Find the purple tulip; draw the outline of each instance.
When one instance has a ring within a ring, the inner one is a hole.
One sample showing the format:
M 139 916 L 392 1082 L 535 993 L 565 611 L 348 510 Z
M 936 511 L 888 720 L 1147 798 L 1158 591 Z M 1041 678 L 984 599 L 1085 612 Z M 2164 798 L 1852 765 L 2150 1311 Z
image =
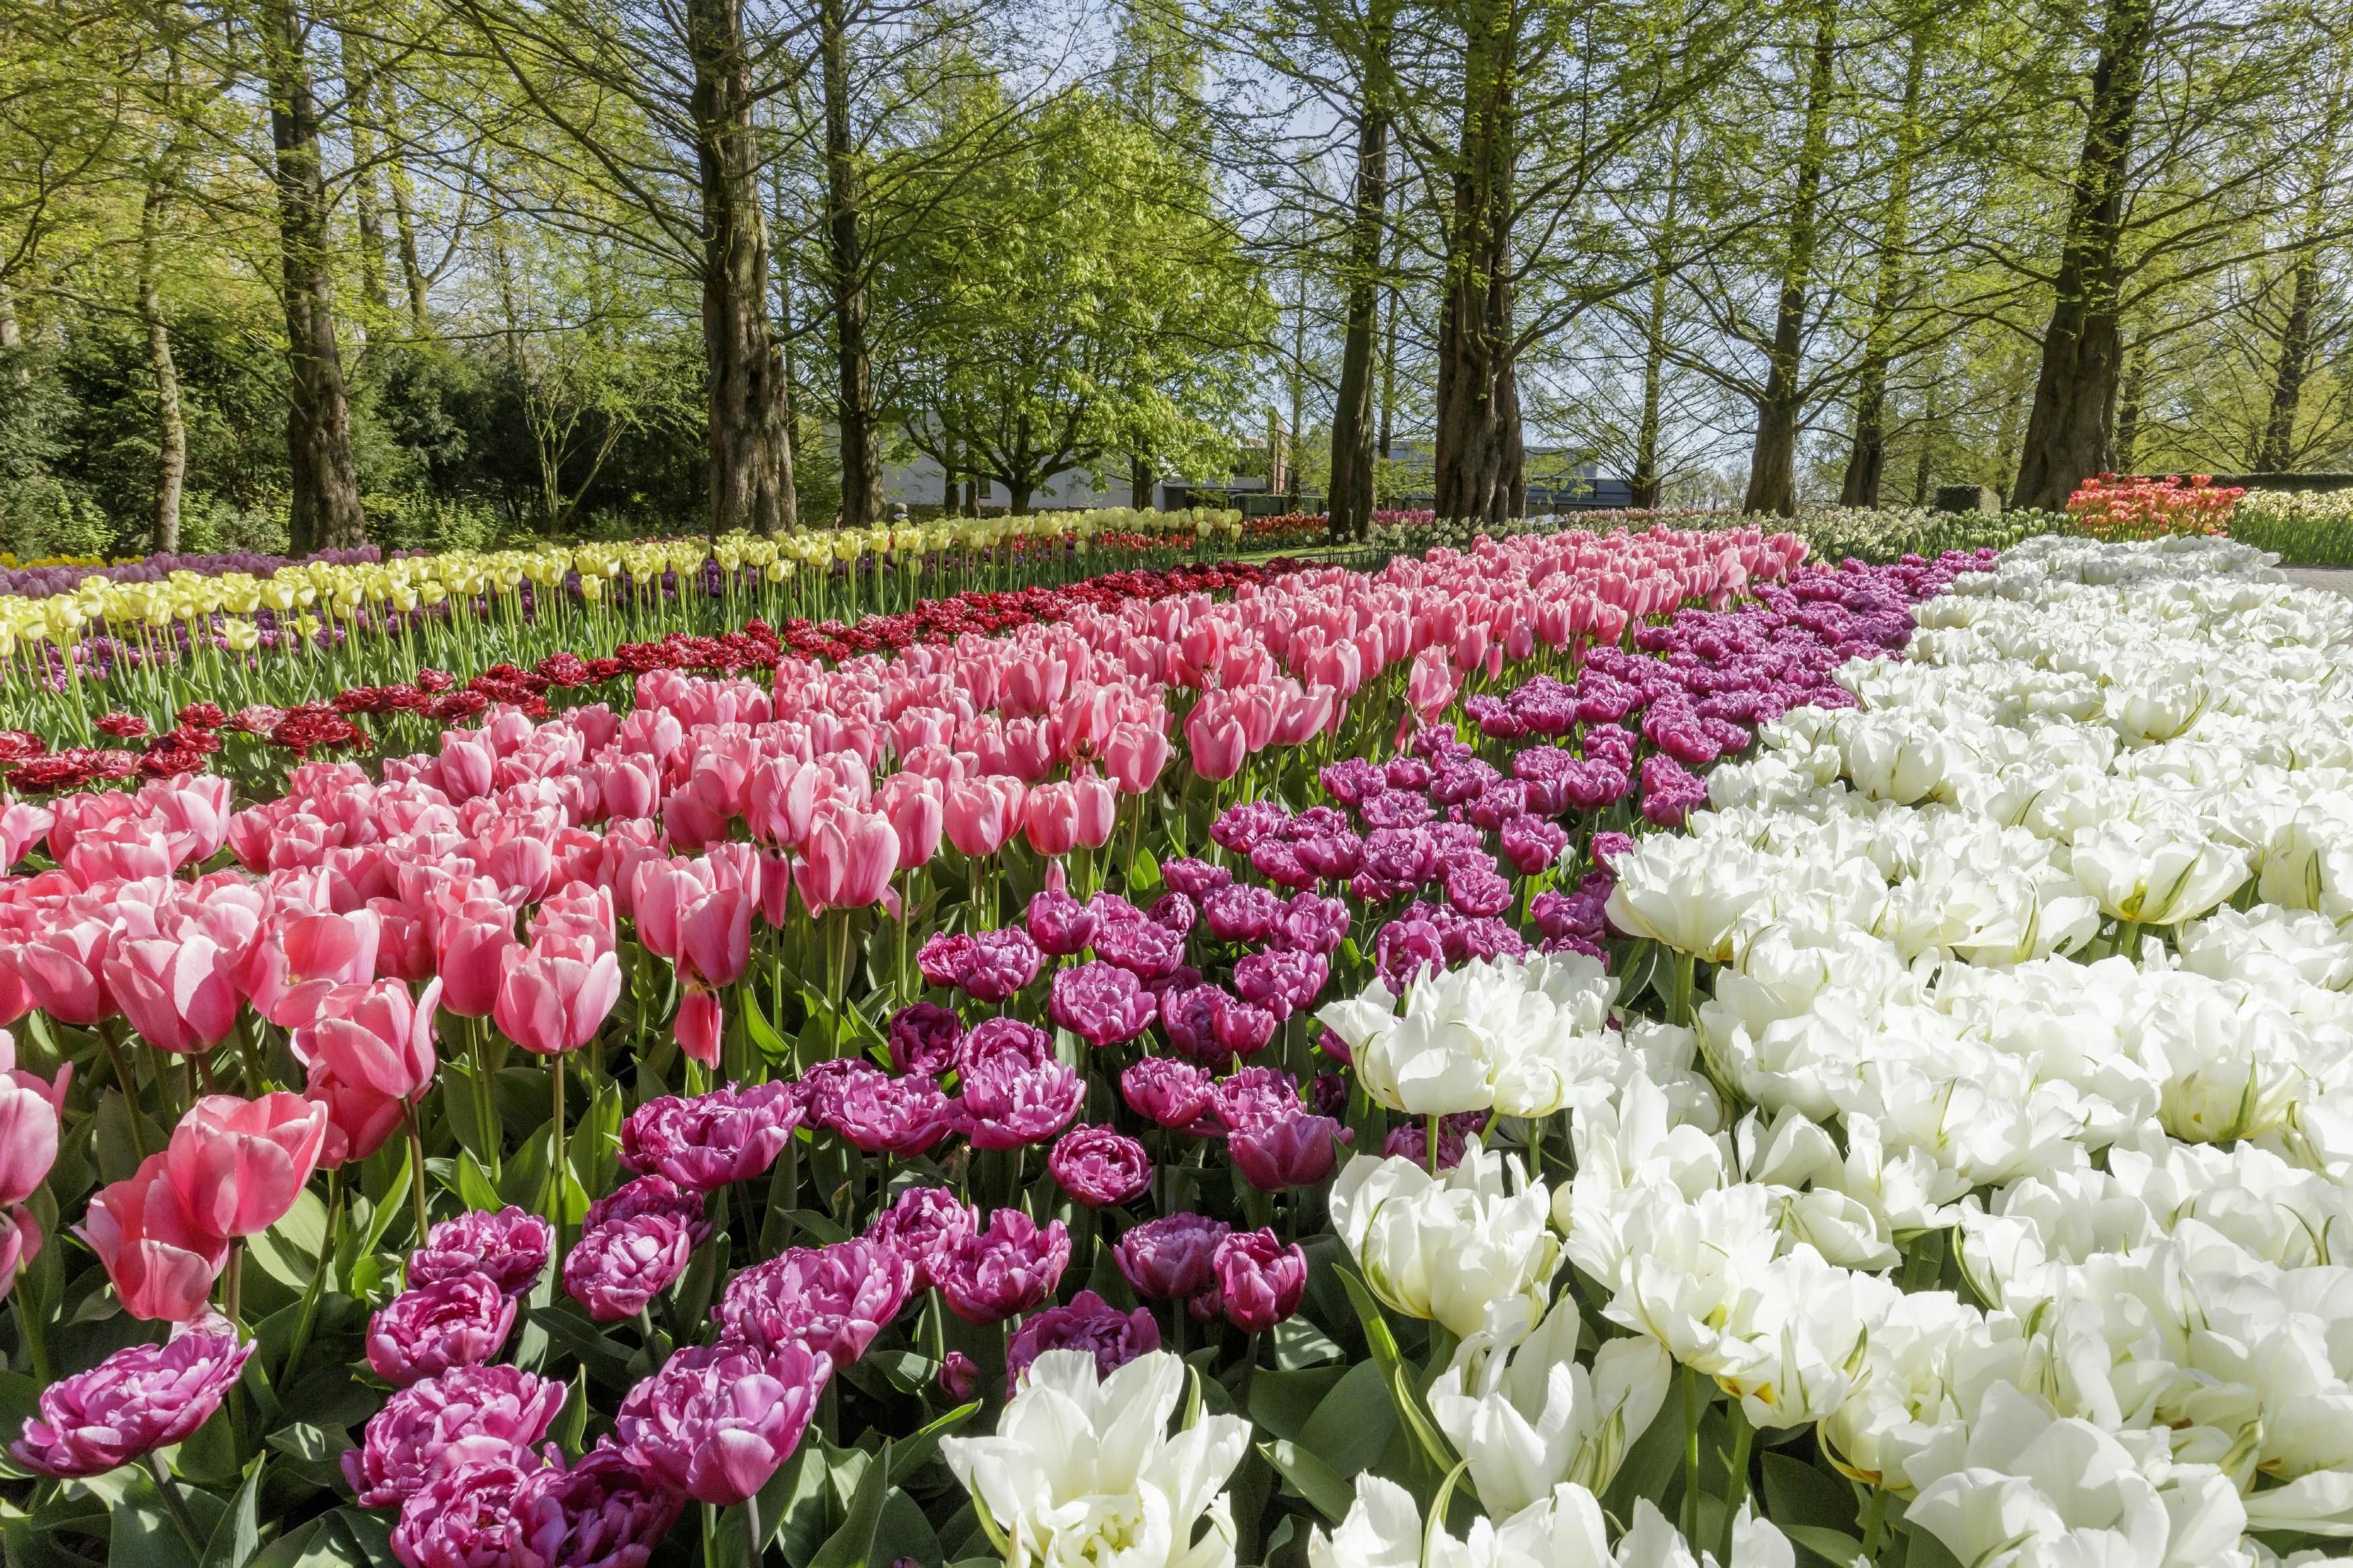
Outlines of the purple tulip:
M 1255 1189 L 1268 1192 L 1318 1184 L 1332 1175 L 1336 1165 L 1339 1145 L 1353 1141 L 1353 1131 L 1324 1114 L 1261 1120 L 1230 1133 L 1228 1147 L 1236 1167 Z
M 1124 1279 L 1141 1295 L 1155 1300 L 1179 1300 L 1198 1297 L 1215 1286 L 1214 1255 L 1217 1246 L 1231 1232 L 1228 1225 L 1196 1213 L 1180 1213 L 1148 1221 L 1129 1229 L 1113 1247 L 1114 1259 Z
M 831 1370 L 831 1362 L 796 1342 L 766 1356 L 741 1343 L 724 1341 L 712 1346 L 687 1346 L 675 1352 L 661 1370 L 629 1391 L 618 1411 L 616 1437 L 619 1453 L 658 1483 L 702 1502 L 723 1507 L 742 1502 L 758 1492 L 796 1450 Z
M 1007 1398 L 1012 1398 L 1031 1364 L 1046 1351 L 1063 1349 L 1085 1351 L 1094 1355 L 1098 1376 L 1103 1378 L 1137 1357 L 1159 1350 L 1161 1342 L 1156 1321 L 1148 1308 L 1121 1313 L 1092 1290 L 1083 1290 L 1068 1305 L 1047 1309 L 1029 1317 L 1007 1345 Z
M 691 1099 L 665 1097 L 644 1103 L 622 1122 L 619 1159 L 626 1167 L 640 1173 L 658 1173 L 683 1188 L 703 1193 L 757 1176 L 768 1169 L 799 1123 L 802 1109 L 790 1085 L 768 1084 L 746 1089 L 731 1085 Z
M 1258 844 L 1268 839 L 1280 837 L 1290 824 L 1290 814 L 1270 801 L 1242 803 L 1227 808 L 1213 821 L 1210 831 L 1213 841 L 1230 851 L 1246 857 Z
M 1169 1058 L 1146 1057 L 1129 1067 L 1120 1078 L 1123 1097 L 1133 1110 L 1166 1129 L 1191 1131 L 1214 1110 L 1215 1081 L 1199 1067 Z
M 1162 879 L 1166 887 L 1198 902 L 1209 893 L 1232 882 L 1232 873 L 1225 868 L 1198 858 L 1181 858 L 1164 862 L 1161 867 Z
M 1187 937 L 1154 921 L 1140 919 L 1098 925 L 1092 947 L 1099 960 L 1126 970 L 1146 984 L 1174 972 L 1183 963 Z
M 1036 944 L 1021 929 L 1010 927 L 974 935 L 968 961 L 956 984 L 979 1002 L 1001 1003 L 1029 986 L 1037 977 L 1044 957 Z
M 802 1119 L 805 1123 L 830 1128 L 837 1106 L 844 1097 L 863 1089 L 889 1084 L 891 1076 L 860 1056 L 829 1058 L 811 1064 L 803 1070 L 796 1087 L 802 1108 Z
M 889 1031 L 890 1051 L 894 1069 L 902 1074 L 937 1075 L 948 1069 L 955 1060 L 955 1049 L 964 1031 L 955 1010 L 924 1001 L 901 1008 L 892 1019 Z
M 1230 1132 L 1244 1130 L 1268 1121 L 1291 1119 L 1302 1114 L 1297 1080 L 1290 1074 L 1273 1067 L 1245 1068 L 1219 1081 L 1216 1087 L 1216 1111 L 1221 1124 Z
M 1157 1016 L 1157 1003 L 1131 972 L 1097 960 L 1060 971 L 1052 979 L 1049 1009 L 1054 1022 L 1095 1047 L 1124 1042 L 1142 1033 Z
M 1086 1083 L 1075 1071 L 1055 1061 L 1027 1068 L 1008 1060 L 976 1065 L 961 1079 L 961 1110 L 972 1146 L 981 1149 L 1010 1149 L 1041 1142 L 1062 1130 L 1075 1117 L 1085 1096 Z
M 979 1369 L 970 1357 L 960 1352 L 949 1352 L 940 1365 L 936 1374 L 936 1383 L 943 1395 L 953 1404 L 961 1405 L 974 1399 L 979 1388 Z
M 1504 821 L 1499 837 L 1504 856 L 1523 876 L 1535 876 L 1548 868 L 1566 847 L 1569 837 L 1563 826 L 1541 816 L 1525 813 Z
M 1492 869 L 1468 867 L 1449 872 L 1444 883 L 1449 905 L 1465 916 L 1477 917 L 1498 915 L 1512 905 L 1514 896 L 1511 883 Z
M 1253 944 L 1264 940 L 1283 909 L 1281 901 L 1268 889 L 1244 884 L 1235 884 L 1217 889 L 1202 901 L 1203 922 L 1212 937 L 1228 943 Z
M 589 1205 L 584 1222 L 584 1229 L 590 1230 L 649 1214 L 658 1214 L 675 1219 L 688 1229 L 696 1247 L 708 1237 L 709 1227 L 704 1218 L 704 1201 L 700 1194 L 683 1191 L 663 1175 L 647 1175 L 633 1180 Z
M 1009 1208 L 997 1210 L 985 1231 L 965 1239 L 945 1268 L 939 1270 L 938 1286 L 949 1308 L 968 1323 L 986 1326 L 1030 1310 L 1051 1295 L 1070 1260 L 1071 1244 L 1066 1227 L 1058 1220 L 1041 1228 L 1022 1211 Z
M 1078 1202 L 1094 1209 L 1124 1204 L 1141 1194 L 1150 1185 L 1153 1171 L 1151 1159 L 1141 1143 L 1106 1125 L 1081 1125 L 1065 1133 L 1050 1151 L 1047 1168 L 1058 1184 Z
M 216 1411 L 227 1390 L 236 1383 L 256 1342 L 241 1339 L 225 1320 L 215 1318 L 178 1329 L 163 1345 L 137 1344 L 114 1352 L 94 1368 L 58 1380 L 40 1393 L 37 1415 L 27 1419 L 10 1452 L 27 1468 L 54 1478 L 75 1479 L 99 1475 L 188 1437 Z
M 960 988 L 971 967 L 976 940 L 968 933 L 934 932 L 923 942 L 917 954 L 917 967 L 928 985 Z
M 1268 1010 L 1279 1022 L 1312 1005 L 1328 981 L 1329 964 L 1324 954 L 1311 951 L 1271 951 L 1248 955 L 1236 963 L 1234 986 L 1245 1000 Z
M 634 1317 L 684 1272 L 700 1240 L 693 1230 L 674 1213 L 649 1212 L 588 1228 L 565 1256 L 563 1277 L 565 1292 L 586 1308 L 593 1321 L 608 1323 Z
M 1045 954 L 1059 957 L 1075 956 L 1091 943 L 1097 925 L 1097 914 L 1084 903 L 1060 889 L 1046 889 L 1034 895 L 1028 906 L 1024 924 L 1029 937 Z
M 856 1363 L 881 1331 L 896 1317 L 913 1288 L 914 1264 L 897 1248 L 861 1237 L 818 1248 L 793 1248 L 744 1271 L 730 1282 L 714 1314 L 730 1334 L 767 1353 L 797 1342 L 828 1357 L 837 1370 Z
M 1337 951 L 1350 928 L 1351 919 L 1345 901 L 1308 892 L 1294 894 L 1269 934 L 1275 947 L 1286 950 L 1317 952 L 1328 956 Z
M 1468 821 L 1487 832 L 1497 830 L 1510 818 L 1525 814 L 1527 808 L 1527 793 L 1525 784 L 1514 779 L 1500 779 L 1490 784 L 1467 811 Z
M 1163 1030 L 1172 1047 L 1187 1058 L 1204 1063 L 1220 1063 L 1227 1059 L 1228 1052 L 1215 1039 L 1214 1027 L 1219 1001 L 1231 999 L 1221 986 L 1199 984 L 1164 994 L 1160 1004 L 1160 1017 Z
M 1680 826 L 1692 810 L 1705 805 L 1707 799 L 1706 785 L 1669 756 L 1654 755 L 1644 759 L 1641 768 L 1642 804 L 1641 809 L 1645 819 L 1665 827 Z
M 365 1353 L 371 1368 L 385 1382 L 401 1388 L 459 1366 L 478 1365 L 494 1359 L 506 1342 L 515 1317 L 517 1301 L 502 1293 L 491 1277 L 478 1273 L 456 1276 L 403 1293 L 372 1317 L 365 1338 Z
M 406 1568 L 476 1568 L 512 1561 L 514 1535 L 513 1510 L 515 1500 L 527 1477 L 546 1466 L 541 1457 L 517 1452 L 441 1470 L 405 1500 L 389 1541 L 395 1556 Z
M 929 1076 L 892 1078 L 879 1072 L 856 1077 L 828 1097 L 824 1123 L 859 1149 L 902 1159 L 923 1154 L 957 1125 L 956 1107 Z
M 1431 769 L 1426 761 L 1416 755 L 1406 754 L 1389 759 L 1384 765 L 1383 775 L 1389 791 L 1426 792 L 1431 781 Z M 1433 730 L 1422 733 L 1434 733 Z
M 910 1186 L 871 1224 L 866 1234 L 869 1240 L 896 1251 L 912 1267 L 911 1291 L 933 1289 L 941 1262 L 952 1259 L 957 1247 L 979 1227 L 977 1211 L 955 1199 L 947 1188 L 937 1186 Z
M 396 1507 L 421 1489 L 439 1471 L 464 1464 L 528 1455 L 543 1441 L 567 1397 L 564 1384 L 502 1365 L 458 1367 L 395 1393 L 365 1425 L 362 1447 L 343 1452 L 341 1465 L 363 1508 Z
M 1280 1022 L 1272 1010 L 1227 995 L 1222 990 L 1213 993 L 1215 1006 L 1212 1020 L 1212 1034 L 1221 1060 L 1236 1057 L 1246 1057 L 1264 1048 L 1271 1040 Z
M 567 1469 L 553 1466 L 528 1473 L 512 1496 L 511 1549 L 514 1568 L 642 1568 L 674 1524 L 686 1500 L 682 1494 L 657 1481 L 627 1458 L 607 1439 Z
M 1216 1245 L 1212 1265 L 1221 1307 L 1229 1321 L 1247 1333 L 1265 1332 L 1294 1314 L 1304 1294 L 1308 1271 L 1303 1248 L 1282 1244 L 1271 1228 L 1229 1235 Z
M 1261 842 L 1250 853 L 1249 858 L 1253 869 L 1278 886 L 1293 889 L 1311 889 L 1319 879 L 1318 873 L 1302 859 L 1299 845 L 1289 841 L 1270 839 Z
M 1045 1066 L 1053 1057 L 1052 1040 L 1039 1028 L 1010 1016 L 986 1019 L 965 1037 L 958 1048 L 956 1064 L 959 1073 L 968 1075 L 986 1067 L 1031 1068 Z
M 1400 992 L 1427 972 L 1442 972 L 1447 966 L 1442 933 L 1434 923 L 1421 919 L 1401 918 L 1384 926 L 1376 939 L 1377 968 L 1382 979 L 1393 992 Z
M 490 1277 L 503 1293 L 512 1297 L 525 1295 L 539 1282 L 553 1249 L 554 1231 L 546 1220 L 511 1205 L 498 1212 L 474 1211 L 432 1226 L 425 1247 L 411 1253 L 406 1279 L 411 1289 L 459 1275 L 480 1272 Z
M 1606 871 L 1614 871 L 1615 862 L 1620 856 L 1632 851 L 1636 847 L 1634 838 L 1625 834 L 1617 832 L 1599 832 L 1593 836 L 1588 850 L 1596 866 Z
M 1118 894 L 1106 890 L 1096 892 L 1087 902 L 1087 908 L 1093 915 L 1098 931 L 1108 926 L 1144 921 L 1146 917 L 1132 902 Z
M 1199 919 L 1198 906 L 1193 899 L 1183 892 L 1171 890 L 1154 901 L 1145 911 L 1147 919 L 1182 937 L 1189 933 Z

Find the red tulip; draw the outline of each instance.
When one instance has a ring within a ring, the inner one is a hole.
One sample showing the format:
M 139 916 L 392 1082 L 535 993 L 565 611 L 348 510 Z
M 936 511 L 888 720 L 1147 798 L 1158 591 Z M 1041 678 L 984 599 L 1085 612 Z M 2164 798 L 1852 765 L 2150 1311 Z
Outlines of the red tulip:
M 103 1265 L 125 1310 L 136 1318 L 188 1323 L 205 1313 L 213 1283 L 227 1259 L 227 1240 L 197 1223 L 166 1170 L 166 1153 L 148 1156 L 132 1177 L 107 1186 L 91 1199 L 84 1223 L 77 1228 Z
M 290 1210 L 320 1158 L 328 1126 L 325 1109 L 292 1093 L 275 1092 L 252 1100 L 220 1095 L 199 1098 L 174 1129 L 165 1155 L 166 1168 L 186 1212 L 206 1233 L 223 1237 L 252 1236 L 267 1229 Z

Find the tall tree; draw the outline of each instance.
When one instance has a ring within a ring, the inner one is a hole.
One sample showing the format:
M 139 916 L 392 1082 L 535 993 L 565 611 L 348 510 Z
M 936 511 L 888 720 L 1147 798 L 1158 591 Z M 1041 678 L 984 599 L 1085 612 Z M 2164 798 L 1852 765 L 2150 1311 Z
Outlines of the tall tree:
M 1886 459 L 1885 403 L 1895 318 L 1906 290 L 1911 200 L 1921 135 L 1920 100 L 1934 15 L 1925 9 L 1911 22 L 1894 144 L 1881 227 L 1876 280 L 1856 384 L 1851 447 L 1841 484 L 1841 505 L 1851 507 L 1877 507 Z
M 2089 87 L 2084 140 L 2076 165 L 2062 255 L 2011 505 L 2059 510 L 2084 478 L 2101 471 L 2108 457 L 2123 351 L 2122 299 L 2128 172 L 2157 21 L 2156 0 L 2105 0 L 2098 53 Z
M 1389 202 L 1391 53 L 1394 47 L 1396 0 L 1369 0 L 1363 21 L 1353 199 L 1346 237 L 1345 309 L 1341 369 L 1333 417 L 1331 473 L 1328 489 L 1330 525 L 1335 536 L 1362 540 L 1368 535 L 1373 507 L 1376 447 L 1374 394 L 1382 264 Z
M 831 289 L 839 378 L 837 416 L 841 455 L 841 521 L 845 526 L 866 526 L 881 517 L 882 475 L 877 417 L 872 397 L 872 362 L 869 336 L 868 262 L 864 251 L 864 200 L 857 144 L 853 137 L 848 0 L 818 0 L 827 199 L 828 273 Z
M 1819 205 L 1827 162 L 1837 49 L 1838 0 L 1812 0 L 1813 27 L 1806 61 L 1801 137 L 1795 162 L 1774 328 L 1767 349 L 1767 374 L 1757 407 L 1757 426 L 1743 510 L 1794 515 L 1797 508 L 1795 458 L 1805 404 L 1800 363 L 1810 288 L 1813 282 L 1819 239 Z
M 320 122 L 311 79 L 307 21 L 297 0 L 262 0 L 259 12 L 263 62 L 269 103 L 280 245 L 280 293 L 288 338 L 289 395 L 287 434 L 291 488 L 289 524 L 290 547 L 298 553 L 359 545 L 367 538 L 352 449 L 348 397 L 337 333 L 329 231 L 330 209 L 322 159 Z

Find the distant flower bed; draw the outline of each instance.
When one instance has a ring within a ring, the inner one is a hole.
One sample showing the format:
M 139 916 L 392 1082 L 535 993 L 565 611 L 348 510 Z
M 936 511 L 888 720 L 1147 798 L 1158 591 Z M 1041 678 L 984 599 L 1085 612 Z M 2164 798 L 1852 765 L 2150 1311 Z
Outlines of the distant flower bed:
M 2103 474 L 2085 480 L 2070 498 L 2067 510 L 2083 533 L 2100 540 L 2139 540 L 2179 534 L 2223 534 L 2235 505 L 2245 491 L 2240 487 L 2216 487 L 2210 476 L 2168 477 L 2156 479 L 2119 477 Z
M 2353 567 L 2353 490 L 2321 493 L 2251 490 L 2242 497 L 2229 517 L 2228 531 L 2232 539 L 2277 554 L 2289 564 Z

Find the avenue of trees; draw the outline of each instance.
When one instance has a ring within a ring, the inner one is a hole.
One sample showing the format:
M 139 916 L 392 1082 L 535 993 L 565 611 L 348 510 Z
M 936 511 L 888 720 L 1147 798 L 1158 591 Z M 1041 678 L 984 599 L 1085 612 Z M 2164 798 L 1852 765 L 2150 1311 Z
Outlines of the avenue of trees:
M 1989 484 L 2012 505 L 2054 507 L 2089 473 L 2353 468 L 2353 12 L 2329 0 L 0 0 L 0 547 L 21 552 L 484 543 L 492 539 L 869 523 L 888 514 L 887 468 L 923 455 L 945 477 L 909 500 L 970 510 L 990 486 L 1021 510 L 1061 475 L 1113 486 L 1283 468 L 1348 531 L 1408 493 L 1452 516 L 1504 518 L 1571 463 L 1630 479 L 1638 498 L 1788 513 L 1802 501 L 1916 505 L 1938 484 Z

